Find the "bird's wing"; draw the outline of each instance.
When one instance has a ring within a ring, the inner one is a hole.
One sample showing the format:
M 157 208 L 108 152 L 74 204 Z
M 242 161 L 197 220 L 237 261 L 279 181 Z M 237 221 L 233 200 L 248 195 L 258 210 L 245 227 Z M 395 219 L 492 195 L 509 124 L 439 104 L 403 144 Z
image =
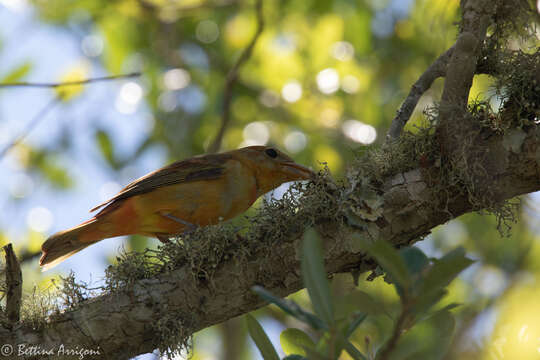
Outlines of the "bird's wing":
M 174 163 L 150 173 L 130 183 L 115 196 L 90 210 L 92 212 L 105 206 L 96 216 L 104 213 L 113 205 L 124 199 L 137 195 L 150 192 L 158 188 L 183 183 L 194 181 L 218 179 L 222 176 L 225 170 L 225 162 L 233 157 L 228 154 L 211 154 L 180 161 Z

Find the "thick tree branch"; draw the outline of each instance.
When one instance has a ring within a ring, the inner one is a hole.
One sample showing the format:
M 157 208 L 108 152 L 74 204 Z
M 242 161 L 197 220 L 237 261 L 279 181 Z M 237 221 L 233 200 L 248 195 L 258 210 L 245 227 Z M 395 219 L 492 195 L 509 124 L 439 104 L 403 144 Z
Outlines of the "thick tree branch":
M 485 38 L 487 27 L 496 11 L 499 2 L 492 3 L 489 7 L 490 1 L 478 0 L 463 0 L 461 4 L 463 15 L 462 29 L 456 43 L 445 52 L 434 62 L 430 66 L 413 85 L 407 97 L 401 106 L 392 122 L 386 137 L 386 141 L 392 141 L 398 139 L 403 129 L 413 112 L 420 98 L 431 86 L 437 78 L 449 75 L 446 79 L 441 104 L 441 121 L 446 122 L 445 118 L 451 116 L 456 107 L 465 110 L 473 77 L 477 72 L 477 63 L 481 47 Z
M 167 341 L 167 334 L 178 334 L 180 328 L 185 337 L 199 330 L 253 310 L 264 305 L 250 290 L 254 284 L 261 285 L 280 296 L 286 296 L 302 288 L 297 252 L 304 224 L 297 220 L 306 210 L 301 206 L 297 209 L 283 208 L 268 221 L 290 225 L 285 228 L 275 227 L 272 234 L 265 232 L 254 234 L 252 240 L 262 244 L 267 238 L 279 240 L 254 249 L 246 255 L 239 253 L 242 247 L 249 248 L 251 244 L 242 244 L 242 238 L 227 239 L 230 257 L 224 257 L 216 263 L 211 278 L 201 279 L 188 263 L 155 277 L 136 281 L 122 290 L 100 296 L 82 303 L 72 310 L 53 317 L 44 329 L 34 330 L 22 323 L 13 331 L 0 327 L 0 336 L 6 343 L 17 344 L 23 343 L 38 344 L 44 348 L 56 346 L 61 343 L 100 348 L 106 359 L 126 359 L 137 354 L 149 352 Z M 432 228 L 464 213 L 480 209 L 462 188 L 455 186 L 440 188 L 434 185 L 444 182 L 437 164 L 421 167 L 386 178 L 379 187 L 384 203 L 381 214 L 372 221 L 367 221 L 360 227 L 352 225 L 347 221 L 329 219 L 327 214 L 347 214 L 346 204 L 356 201 L 358 194 L 365 190 L 361 175 L 351 174 L 351 187 L 339 192 L 341 197 L 329 202 L 325 211 L 316 211 L 312 221 L 325 241 L 327 270 L 329 274 L 372 269 L 375 264 L 363 254 L 355 244 L 353 234 L 374 239 L 382 239 L 398 246 L 413 243 L 430 232 Z M 485 150 L 482 160 L 489 179 L 494 179 L 489 185 L 494 199 L 502 200 L 540 189 L 540 165 L 537 156 L 540 146 L 540 130 L 536 127 L 530 129 L 517 152 L 505 148 L 503 135 L 494 135 L 485 140 L 479 138 L 476 145 Z M 446 207 L 440 208 L 440 198 L 446 198 Z M 337 194 L 320 194 L 328 198 Z M 191 264 L 198 259 L 190 259 Z
M 451 152 L 455 144 L 471 125 L 465 117 L 468 101 L 469 92 L 471 87 L 486 34 L 488 26 L 493 20 L 493 16 L 502 0 L 461 0 L 462 18 L 461 29 L 448 65 L 446 77 L 440 105 L 440 125 L 438 130 L 441 135 L 441 142 L 446 153 Z

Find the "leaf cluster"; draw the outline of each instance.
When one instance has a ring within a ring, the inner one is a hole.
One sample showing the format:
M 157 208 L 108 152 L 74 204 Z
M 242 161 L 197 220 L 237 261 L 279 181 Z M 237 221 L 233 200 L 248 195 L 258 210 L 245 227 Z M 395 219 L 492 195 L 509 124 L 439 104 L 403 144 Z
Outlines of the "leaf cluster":
M 414 353 L 417 358 L 426 358 L 434 349 L 411 341 L 407 336 L 407 332 L 414 332 L 415 327 L 435 326 L 440 336 L 448 341 L 442 343 L 449 345 L 454 330 L 454 318 L 450 311 L 458 304 L 451 304 L 439 309 L 434 310 L 435 305 L 447 294 L 447 287 L 456 276 L 474 262 L 466 257 L 463 249 L 459 248 L 438 259 L 430 259 L 418 248 L 408 247 L 397 250 L 384 241 L 370 242 L 359 238 L 360 247 L 380 265 L 379 271 L 386 273 L 385 280 L 393 284 L 400 298 L 401 310 L 395 321 L 393 334 L 375 351 L 364 353 L 352 342 L 351 337 L 370 315 L 384 312 L 382 303 L 361 291 L 355 291 L 353 298 L 355 311 L 347 316 L 340 316 L 341 312 L 336 309 L 336 300 L 332 296 L 324 265 L 324 259 L 319 238 L 315 230 L 311 228 L 304 233 L 301 264 L 303 280 L 308 292 L 314 313 L 309 312 L 291 300 L 278 298 L 263 288 L 257 286 L 252 289 L 261 297 L 301 323 L 315 335 L 315 339 L 303 330 L 295 328 L 288 328 L 281 333 L 280 339 L 283 350 L 287 356 L 282 360 L 298 360 L 305 359 L 328 360 L 338 359 L 344 351 L 354 360 L 381 359 L 404 359 L 406 354 Z M 253 316 L 247 314 L 247 321 L 249 332 L 265 360 L 279 359 L 278 354 L 261 326 Z

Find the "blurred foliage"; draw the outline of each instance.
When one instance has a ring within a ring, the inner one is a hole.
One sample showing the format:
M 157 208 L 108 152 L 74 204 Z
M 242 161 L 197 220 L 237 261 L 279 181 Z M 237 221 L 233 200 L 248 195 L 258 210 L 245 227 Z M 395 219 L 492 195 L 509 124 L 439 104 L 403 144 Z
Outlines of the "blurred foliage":
M 310 313 L 298 306 L 295 302 L 279 299 L 260 287 L 253 288 L 262 298 L 279 307 L 286 313 L 305 323 L 316 336 L 315 343 L 308 334 L 299 329 L 290 328 L 283 331 L 280 337 L 283 350 L 287 356 L 283 359 L 295 360 L 309 359 L 330 360 L 340 358 L 343 351 L 356 360 L 379 359 L 442 359 L 452 342 L 455 324 L 455 319 L 450 310 L 459 305 L 451 304 L 435 310 L 433 308 L 447 292 L 446 288 L 455 277 L 473 262 L 464 256 L 464 250 L 459 248 L 430 263 L 427 256 L 416 247 L 403 248 L 399 252 L 387 243 L 381 241 L 372 243 L 359 239 L 366 253 L 372 256 L 383 268 L 387 275 L 386 280 L 394 285 L 400 299 L 400 309 L 396 319 L 385 313 L 380 304 L 376 304 L 367 293 L 356 292 L 354 298 L 348 298 L 351 304 L 350 311 L 340 311 L 340 316 L 336 316 L 334 311 L 335 301 L 332 296 L 326 274 L 320 241 L 316 232 L 308 228 L 303 237 L 301 262 L 302 276 L 315 314 Z M 393 327 L 382 344 L 366 342 L 377 350 L 365 349 L 371 353 L 364 354 L 351 343 L 350 338 L 368 317 L 382 314 L 393 319 Z M 247 314 L 247 319 L 249 331 L 264 359 L 276 359 L 277 354 L 265 333 L 251 316 Z
M 25 62 L 21 64 L 16 66 L 15 68 L 11 70 L 6 74 L 1 75 L 0 82 L 3 83 L 8 83 L 15 82 L 23 78 L 31 71 L 32 65 L 30 62 Z
M 233 109 L 233 122 L 225 137 L 224 148 L 232 148 L 268 137 L 270 141 L 293 152 L 300 162 L 326 161 L 332 170 L 340 172 L 353 155 L 352 150 L 361 146 L 340 129 L 344 121 L 354 119 L 373 126 L 380 132 L 386 128 L 406 89 L 437 54 L 450 44 L 455 34 L 452 25 L 459 2 L 421 1 L 404 6 L 390 2 L 383 6 L 376 1 L 277 1 L 264 3 L 265 29 L 255 48 L 253 55 L 241 72 L 241 79 L 234 90 Z M 112 74 L 142 69 L 147 100 L 157 121 L 149 142 L 165 143 L 174 159 L 202 152 L 215 134 L 219 124 L 224 76 L 255 32 L 255 16 L 252 2 L 186 1 L 130 1 L 98 2 L 55 0 L 35 3 L 44 21 L 69 25 L 71 29 L 97 35 L 105 41 L 101 62 Z M 178 69 L 188 70 L 191 79 L 179 89 L 167 84 L 167 70 Z M 279 96 L 291 82 L 301 85 L 301 98 L 291 103 Z M 258 121 L 266 135 L 246 135 L 246 124 Z M 307 144 L 294 144 L 294 130 L 307 138 Z M 382 36 L 375 36 L 372 30 L 376 23 Z M 335 71 L 339 77 L 337 84 L 332 83 Z M 415 18 L 420 15 L 431 20 L 427 22 Z M 332 71 L 325 81 L 324 69 Z M 318 81 L 327 82 L 323 92 Z M 430 31 L 435 26 L 448 31 Z M 113 166 L 112 157 L 103 154 Z M 192 104 L 202 100 L 205 105 Z
M 459 0 L 264 0 L 265 29 L 233 90 L 232 120 L 224 138 L 223 149 L 264 142 L 273 143 L 290 153 L 300 163 L 316 166 L 325 161 L 337 177 L 373 138 L 367 136 L 366 124 L 376 129 L 378 145 L 410 87 L 432 61 L 452 44 L 457 34 Z M 120 178 L 132 163 L 157 147 L 165 150 L 170 161 L 204 152 L 216 134 L 220 124 L 225 76 L 257 29 L 253 1 L 221 0 L 82 0 L 32 0 L 39 21 L 61 29 L 82 43 L 81 61 L 62 71 L 61 80 L 76 80 L 101 67 L 112 74 L 142 71 L 143 77 L 137 82 L 153 119 L 151 131 L 130 154 L 120 154 L 116 145 L 120 137 L 97 121 L 93 132 L 73 135 L 73 122 L 62 123 L 63 130 L 41 147 L 22 142 L 10 153 L 18 169 L 54 193 L 78 186 L 70 171 L 78 161 L 73 142 L 83 139 L 93 142 L 104 166 Z M 416 287 L 426 268 L 445 265 L 422 254 L 464 262 L 462 254 L 450 251 L 461 245 L 476 262 L 450 285 L 444 284 L 426 298 L 425 311 L 438 299 L 437 309 L 456 303 L 463 304 L 453 310 L 432 310 L 429 317 L 420 318 L 398 343 L 399 353 L 414 358 L 414 352 L 451 348 L 448 359 L 534 359 L 529 349 L 540 346 L 536 305 L 540 257 L 538 211 L 528 211 L 526 207 L 518 209 L 518 219 L 507 238 L 499 236 L 495 217 L 469 214 L 441 227 L 419 246 L 423 251 L 393 253 L 385 247 L 368 249 L 382 262 L 389 284 L 380 277 L 356 285 L 347 275 L 335 276 L 329 288 L 315 289 L 303 291 L 289 297 L 299 305 L 290 317 L 270 306 L 258 312 L 259 319 L 273 319 L 283 328 L 299 328 L 285 331 L 281 340 L 284 352 L 304 356 L 314 338 L 322 344 L 317 350 L 325 351 L 329 345 L 316 327 L 361 309 L 366 316 L 348 337 L 350 343 L 370 359 L 388 338 L 403 307 L 404 289 L 430 290 Z M 25 60 L 0 72 L 0 82 L 27 81 L 41 54 Z M 17 253 L 35 250 L 46 234 L 29 230 L 23 239 L 14 239 L 0 228 L 0 245 L 15 241 Z M 422 109 L 438 100 L 443 82 L 439 79 L 428 93 L 424 95 L 407 127 L 422 125 Z M 61 96 L 63 109 L 67 111 L 72 104 L 81 105 L 87 86 L 44 91 Z M 478 76 L 471 90 L 471 99 L 497 100 L 489 87 L 494 81 L 487 76 Z M 215 346 L 216 341 L 205 342 L 204 337 L 217 338 L 220 334 L 209 330 L 196 342 L 194 358 L 204 358 L 205 349 L 197 346 L 198 342 Z M 34 267 L 24 266 L 25 285 L 46 281 Z M 140 250 L 149 244 L 143 237 L 131 237 L 129 247 Z M 20 202 L 33 200 L 5 192 L 1 195 Z M 214 352 L 225 354 L 226 342 Z M 126 99 L 138 102 L 133 90 Z M 448 335 L 453 331 L 455 335 L 450 346 Z M 307 310 L 312 306 L 318 320 Z M 245 337 L 246 331 L 238 331 L 238 336 Z M 252 319 L 250 331 L 257 328 Z M 331 297 L 334 307 L 327 308 Z M 294 318 L 303 313 L 303 321 Z

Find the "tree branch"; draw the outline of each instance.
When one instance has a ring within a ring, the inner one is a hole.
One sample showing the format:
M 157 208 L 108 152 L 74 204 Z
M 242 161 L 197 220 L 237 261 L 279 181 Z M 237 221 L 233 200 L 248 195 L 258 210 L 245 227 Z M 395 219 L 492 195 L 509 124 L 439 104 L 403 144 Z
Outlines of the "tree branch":
M 22 132 L 22 133 L 4 147 L 0 152 L 0 160 L 14 147 L 24 140 L 28 135 L 46 116 L 59 102 L 60 100 L 58 96 L 53 97 L 34 117 L 28 124 Z
M 401 106 L 392 122 L 386 137 L 386 142 L 398 139 L 404 127 L 411 116 L 420 98 L 431 86 L 437 78 L 445 76 L 448 63 L 452 55 L 454 49 L 454 45 L 436 59 L 413 85 L 407 97 Z
M 432 228 L 464 213 L 479 210 L 477 203 L 472 202 L 468 193 L 458 186 L 439 188 L 434 184 L 444 183 L 445 179 L 436 163 L 386 177 L 378 189 L 384 201 L 381 214 L 372 221 L 364 221 L 360 227 L 347 220 L 354 214 L 362 214 L 358 200 L 359 194 L 366 191 L 361 175 L 351 173 L 349 185 L 342 189 L 330 183 L 321 183 L 317 186 L 311 186 L 293 206 L 279 201 L 270 213 L 264 213 L 251 220 L 253 224 L 251 232 L 241 237 L 216 230 L 216 237 L 199 253 L 189 252 L 189 257 L 184 260 L 173 258 L 167 270 L 155 276 L 134 281 L 123 288 L 83 302 L 65 312 L 52 317 L 45 328 L 35 330 L 23 322 L 13 331 L 0 327 L 0 336 L 5 343 L 18 344 L 22 343 L 39 344 L 44 348 L 53 347 L 61 343 L 100 348 L 105 359 L 127 359 L 137 354 L 150 352 L 158 347 L 165 348 L 172 346 L 199 330 L 253 310 L 265 304 L 249 290 L 254 284 L 261 285 L 279 296 L 285 296 L 303 288 L 296 253 L 304 226 L 314 224 L 325 242 L 327 271 L 331 274 L 340 272 L 363 271 L 374 268 L 374 262 L 361 253 L 354 240 L 358 236 L 386 240 L 396 246 L 414 243 L 430 232 Z M 482 162 L 498 165 L 485 167 L 494 199 L 502 200 L 540 189 L 540 165 L 536 158 L 540 143 L 536 128 L 532 128 L 526 135 L 519 153 L 505 149 L 502 135 L 495 135 L 483 140 L 479 138 L 474 145 L 486 150 Z M 141 264 L 128 264 L 140 272 L 146 268 Z M 441 192 L 447 200 L 444 208 L 440 208 Z M 173 257 L 172 248 L 166 254 Z
M 257 28 L 255 34 L 234 65 L 230 70 L 227 75 L 224 88 L 222 116 L 220 128 L 215 138 L 208 149 L 209 154 L 219 151 L 226 130 L 229 125 L 231 116 L 230 111 L 230 107 L 232 99 L 232 90 L 237 80 L 239 71 L 242 65 L 249 59 L 258 40 L 264 29 L 264 19 L 262 6 L 263 4 L 262 0 L 257 0 L 256 6 Z
M 142 74 L 138 72 L 126 74 L 99 77 L 81 80 L 63 82 L 53 83 L 42 83 L 22 82 L 4 83 L 0 83 L 0 88 L 13 87 L 27 87 L 50 88 L 55 88 L 69 86 L 73 86 L 93 83 L 114 80 L 138 77 Z
M 20 266 L 12 247 L 12 244 L 8 244 L 3 247 L 5 252 L 6 266 L 6 316 L 8 321 L 12 324 L 18 322 L 20 317 L 20 312 L 22 293 L 22 275 Z
M 55 88 L 81 85 L 99 82 L 122 79 L 135 77 L 139 77 L 141 74 L 137 72 L 133 73 L 93 78 L 81 80 L 53 83 L 36 83 L 24 82 L 0 83 L 0 88 L 15 87 L 26 87 L 49 88 Z M 0 160 L 9 152 L 9 150 L 21 142 L 46 116 L 59 102 L 61 97 L 55 96 L 43 109 L 39 111 L 29 123 L 20 135 L 13 140 L 0 151 Z
M 441 135 L 441 142 L 445 152 L 451 151 L 455 144 L 471 125 L 464 117 L 467 110 L 469 92 L 471 88 L 482 46 L 486 37 L 487 28 L 502 0 L 461 0 L 462 16 L 461 31 L 456 42 L 448 65 L 446 78 L 440 104 L 440 124 L 438 130 Z
M 420 77 L 411 88 L 411 90 L 393 120 L 386 136 L 386 143 L 398 139 L 404 127 L 410 118 L 420 98 L 431 86 L 437 78 L 446 76 L 449 65 L 451 63 L 450 77 L 446 79 L 441 103 L 442 119 L 452 115 L 456 105 L 464 110 L 466 106 L 469 92 L 474 74 L 485 73 L 492 73 L 493 69 L 489 68 L 486 63 L 492 60 L 491 58 L 480 59 L 480 50 L 486 35 L 487 28 L 501 1 L 493 2 L 481 0 L 465 0 L 460 3 L 464 14 L 461 32 L 455 44 L 439 57 Z
M 391 336 L 384 346 L 378 353 L 377 360 L 387 360 L 395 349 L 399 339 L 402 334 L 404 330 L 406 321 L 409 315 L 408 310 L 405 306 L 405 304 L 402 304 L 402 309 L 400 314 L 394 325 L 393 331 Z
M 228 1 L 212 2 L 209 1 L 191 5 L 178 6 L 175 10 L 178 12 L 191 12 L 201 10 L 210 9 L 214 9 L 222 7 L 227 7 L 232 6 L 237 4 L 237 0 L 226 0 Z

